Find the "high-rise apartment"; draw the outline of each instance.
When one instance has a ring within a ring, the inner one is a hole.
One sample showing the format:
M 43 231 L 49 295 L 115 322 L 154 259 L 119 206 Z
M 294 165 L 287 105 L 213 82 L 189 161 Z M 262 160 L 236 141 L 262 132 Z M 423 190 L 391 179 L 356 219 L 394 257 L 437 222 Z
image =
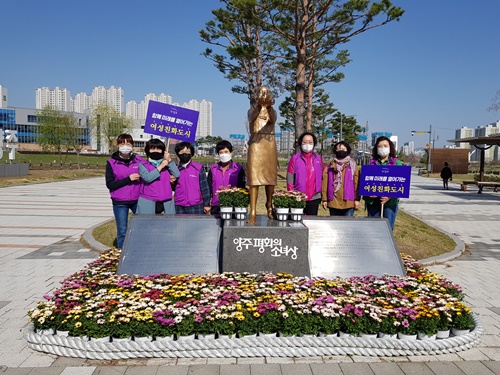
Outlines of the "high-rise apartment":
M 162 93 L 158 95 L 153 93 L 149 93 L 145 95 L 144 100 L 139 103 L 132 101 L 128 101 L 126 104 L 126 116 L 138 121 L 138 123 L 142 123 L 143 126 L 145 118 L 146 120 L 148 105 L 150 100 L 168 104 L 172 104 L 172 96 Z
M 124 90 L 120 87 L 111 86 L 107 89 L 103 86 L 98 86 L 93 88 L 92 95 L 92 105 L 95 106 L 99 104 L 107 104 L 111 106 L 119 112 L 124 112 Z
M 73 108 L 74 112 L 79 113 L 84 113 L 89 112 L 92 108 L 92 96 L 87 95 L 87 94 L 83 92 L 75 95 L 75 97 L 73 101 Z
M 199 113 L 198 126 L 197 128 L 196 137 L 204 137 L 212 135 L 212 102 L 208 101 L 204 99 L 200 102 L 193 99 L 181 105 L 182 107 L 198 111 Z
M 7 108 L 8 106 L 8 92 L 7 88 L 6 88 L 1 85 L 0 86 L 0 108 Z
M 70 91 L 64 88 L 57 87 L 53 89 L 46 87 L 41 88 L 36 88 L 36 109 L 42 109 L 47 106 L 63 111 L 69 112 L 73 111 L 72 101 Z

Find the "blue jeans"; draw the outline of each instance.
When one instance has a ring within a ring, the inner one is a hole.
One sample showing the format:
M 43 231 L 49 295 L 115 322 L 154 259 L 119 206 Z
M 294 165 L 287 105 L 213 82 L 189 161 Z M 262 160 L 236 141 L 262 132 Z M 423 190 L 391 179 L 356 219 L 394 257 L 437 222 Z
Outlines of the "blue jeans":
M 354 208 L 345 209 L 341 209 L 329 208 L 330 216 L 354 216 Z
M 156 202 L 151 200 L 146 199 L 139 196 L 137 213 L 140 215 L 148 214 L 153 215 L 155 214 Z M 174 203 L 173 199 L 171 199 L 163 202 L 164 212 L 165 215 L 174 215 L 176 212 Z
M 117 242 L 116 246 L 121 249 L 123 245 L 125 238 L 127 230 L 129 209 L 135 214 L 137 209 L 137 203 L 132 204 L 127 204 L 113 205 L 113 211 L 115 219 L 117 231 Z
M 384 212 L 383 217 L 387 219 L 390 225 L 392 231 L 393 229 L 394 231 L 394 226 L 396 219 L 398 208 L 398 203 L 396 203 L 396 204 L 388 206 L 384 206 Z M 381 217 L 381 205 L 367 205 L 368 215 L 368 217 Z

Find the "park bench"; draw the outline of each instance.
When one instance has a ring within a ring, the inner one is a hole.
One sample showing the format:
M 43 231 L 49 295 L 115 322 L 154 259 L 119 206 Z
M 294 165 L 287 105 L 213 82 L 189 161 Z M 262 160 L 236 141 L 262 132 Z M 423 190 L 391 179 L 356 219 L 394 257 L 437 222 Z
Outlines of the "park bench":
M 497 192 L 497 188 L 499 188 L 500 186 L 500 182 L 495 182 L 477 181 L 477 185 L 479 189 L 478 193 L 481 194 L 484 187 L 493 187 L 494 192 Z
M 493 187 L 494 192 L 497 192 L 497 189 L 500 188 L 500 182 L 483 181 L 479 181 L 467 180 L 462 182 L 461 186 L 461 190 L 466 191 L 467 189 L 467 185 L 474 185 L 478 186 L 479 190 L 478 189 L 478 194 L 482 193 L 484 187 Z

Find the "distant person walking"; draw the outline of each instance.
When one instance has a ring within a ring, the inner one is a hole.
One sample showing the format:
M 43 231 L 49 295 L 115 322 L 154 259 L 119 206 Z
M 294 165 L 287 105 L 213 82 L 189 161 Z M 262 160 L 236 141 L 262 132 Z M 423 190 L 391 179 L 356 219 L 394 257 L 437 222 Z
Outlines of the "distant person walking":
M 443 189 L 448 190 L 449 190 L 448 185 L 448 181 L 451 180 L 452 180 L 452 172 L 448 165 L 448 162 L 445 162 L 444 165 L 443 169 L 441 171 L 440 177 L 442 178 L 443 182 Z

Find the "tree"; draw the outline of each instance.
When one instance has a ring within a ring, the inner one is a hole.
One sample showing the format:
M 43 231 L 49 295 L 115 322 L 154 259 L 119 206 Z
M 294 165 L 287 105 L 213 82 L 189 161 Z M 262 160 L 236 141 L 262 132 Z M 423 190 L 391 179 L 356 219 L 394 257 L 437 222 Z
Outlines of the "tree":
M 67 153 L 71 147 L 76 150 L 81 131 L 78 127 L 77 121 L 73 114 L 61 111 L 50 106 L 45 106 L 38 116 L 38 126 L 39 138 L 38 142 L 44 151 L 55 151 L 59 154 L 60 162 L 62 162 L 62 152 L 64 149 Z M 78 147 L 78 153 L 81 148 L 82 147 Z
M 233 92 L 247 95 L 249 99 L 251 108 L 255 105 L 259 87 L 263 85 L 263 76 L 272 77 L 272 62 L 274 58 L 269 49 L 272 44 L 270 36 L 260 25 L 260 15 L 255 0 L 220 0 L 226 7 L 211 11 L 215 19 L 206 23 L 205 29 L 199 31 L 202 42 L 224 49 L 227 55 L 218 54 L 208 47 L 202 54 L 213 62 L 216 67 L 228 80 L 240 80 L 244 84 L 231 87 Z M 272 87 L 275 97 L 277 84 L 268 83 Z
M 212 154 L 215 149 L 216 144 L 223 140 L 222 137 L 218 136 L 205 136 L 207 137 L 202 137 L 197 140 L 196 142 L 200 149 L 208 149 L 210 150 L 210 154 Z
M 358 142 L 358 137 L 357 133 L 361 132 L 362 128 L 358 125 L 355 117 L 347 117 L 336 109 L 330 100 L 330 96 L 322 89 L 317 89 L 314 93 L 312 111 L 312 129 L 308 130 L 316 134 L 320 148 L 320 153 L 323 157 L 323 150 L 324 142 L 331 136 L 339 140 L 341 126 L 340 119 L 342 116 L 342 139 L 352 145 Z M 293 94 L 287 97 L 280 105 L 279 110 L 284 121 L 279 123 L 281 129 L 293 129 L 292 121 L 293 123 L 294 107 L 295 103 Z M 301 135 L 297 134 L 296 140 Z
M 107 153 L 111 150 L 116 139 L 120 134 L 127 133 L 132 129 L 133 124 L 133 120 L 125 116 L 125 114 L 118 111 L 113 107 L 107 104 L 100 103 L 94 108 L 90 116 L 90 126 L 97 141 L 97 148 L 102 152 Z
M 312 118 L 313 130 L 317 136 L 318 142 L 320 145 L 320 155 L 323 156 L 324 150 L 324 143 L 333 132 L 332 121 L 333 116 L 337 111 L 334 107 L 333 103 L 329 102 L 329 95 L 325 93 L 323 89 L 316 90 L 317 99 L 315 101 L 316 105 L 313 106 L 312 111 Z
M 288 42 L 288 52 L 293 49 L 294 53 L 285 54 L 294 59 L 296 102 L 294 120 L 297 134 L 301 134 L 304 129 L 311 129 L 312 109 L 311 102 L 309 106 L 311 113 L 305 116 L 306 108 L 306 97 L 312 98 L 315 84 L 319 76 L 322 84 L 330 80 L 320 70 L 336 69 L 348 62 L 346 51 L 341 51 L 332 61 L 327 58 L 335 53 L 337 47 L 350 41 L 352 37 L 400 18 L 404 11 L 400 8 L 393 6 L 389 0 L 382 0 L 378 2 L 372 2 L 368 0 L 349 0 L 342 3 L 337 0 L 262 0 L 260 13 L 264 15 L 262 27 L 275 33 Z M 341 76 L 331 76 L 331 78 L 341 79 Z M 382 19 L 378 20 L 379 15 Z
M 297 137 L 306 129 L 312 129 L 312 104 L 315 88 L 329 82 L 337 82 L 344 76 L 336 70 L 349 62 L 347 50 L 336 52 L 337 47 L 348 42 L 353 37 L 369 30 L 399 19 L 403 13 L 403 9 L 393 6 L 390 0 L 371 1 L 367 0 L 349 0 L 342 3 L 337 0 L 220 0 L 227 8 L 214 11 L 215 20 L 206 23 L 207 29 L 199 32 L 203 41 L 226 50 L 227 56 L 216 54 L 208 48 L 203 55 L 214 61 L 219 70 L 229 79 L 239 79 L 246 85 L 233 87 L 233 92 L 248 93 L 251 107 L 255 104 L 255 96 L 261 84 L 265 81 L 276 97 L 276 92 L 292 87 L 295 94 L 295 102 L 293 123 Z
M 495 96 L 492 100 L 492 103 L 491 106 L 486 110 L 490 111 L 494 111 L 496 112 L 500 110 L 500 90 L 498 91 L 497 91 Z

